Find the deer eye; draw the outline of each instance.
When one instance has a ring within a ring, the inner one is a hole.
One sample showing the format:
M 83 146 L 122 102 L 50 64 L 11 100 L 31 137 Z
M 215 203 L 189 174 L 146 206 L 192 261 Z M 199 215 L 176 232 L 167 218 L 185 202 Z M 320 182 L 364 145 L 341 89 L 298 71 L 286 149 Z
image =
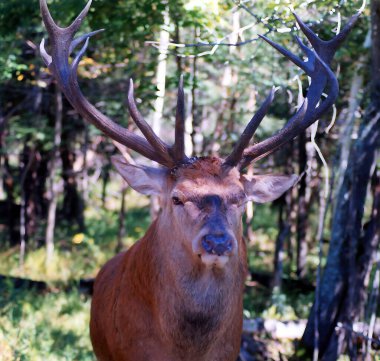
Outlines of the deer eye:
M 179 198 L 174 196 L 173 198 L 172 196 L 172 201 L 174 205 L 183 205 L 183 203 Z
M 229 203 L 233 205 L 235 205 L 239 207 L 244 205 L 246 202 L 246 198 L 245 194 L 239 194 L 234 196 L 233 196 L 229 199 Z

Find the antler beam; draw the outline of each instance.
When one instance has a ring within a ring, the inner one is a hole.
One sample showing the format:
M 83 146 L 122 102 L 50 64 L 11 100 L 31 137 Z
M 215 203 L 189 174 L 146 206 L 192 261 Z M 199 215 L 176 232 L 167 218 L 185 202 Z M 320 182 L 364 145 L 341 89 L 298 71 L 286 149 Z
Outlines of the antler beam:
M 46 0 L 40 0 L 40 4 L 43 21 L 49 35 L 51 54 L 46 51 L 44 38 L 40 46 L 41 56 L 69 101 L 74 108 L 84 119 L 93 124 L 112 139 L 152 160 L 170 168 L 179 164 L 189 162 L 184 150 L 185 112 L 183 78 L 179 80 L 175 133 L 175 142 L 173 146 L 169 146 L 157 136 L 138 110 L 134 97 L 133 80 L 130 81 L 127 97 L 127 102 L 130 114 L 136 125 L 141 131 L 145 138 L 135 134 L 116 123 L 102 113 L 83 96 L 78 83 L 77 72 L 78 65 L 87 48 L 90 38 L 103 30 L 94 31 L 75 38 L 74 37 L 88 12 L 91 5 L 91 0 L 86 5 L 77 18 L 66 28 L 59 27 L 52 18 L 47 6 Z M 250 141 L 273 101 L 275 90 L 272 90 L 267 98 L 248 124 L 230 155 L 225 159 L 224 164 L 227 168 L 238 166 L 241 170 L 254 161 L 266 156 L 302 132 L 321 117 L 330 108 L 337 98 L 339 89 L 337 79 L 329 66 L 335 53 L 355 24 L 361 12 L 357 13 L 350 20 L 341 33 L 328 41 L 323 41 L 294 13 L 295 18 L 301 30 L 309 41 L 313 48 L 307 47 L 297 36 L 296 39 L 307 60 L 303 60 L 275 42 L 263 36 L 260 37 L 303 70 L 312 80 L 306 97 L 301 107 L 280 131 L 259 143 L 248 147 Z M 84 43 L 70 64 L 68 59 L 78 46 Z M 327 86 L 327 99 L 321 100 L 322 94 Z
M 263 36 L 260 37 L 303 70 L 310 77 L 311 82 L 307 95 L 303 104 L 296 113 L 279 132 L 273 135 L 269 138 L 242 151 L 242 148 L 248 145 L 249 140 L 253 135 L 259 124 L 269 109 L 268 98 L 253 118 L 240 138 L 231 154 L 226 158 L 225 162 L 226 166 L 234 166 L 238 164 L 241 171 L 252 162 L 268 155 L 284 144 L 291 140 L 306 129 L 328 111 L 335 101 L 338 95 L 339 87 L 336 77 L 330 67 L 330 63 L 335 53 L 339 47 L 346 38 L 356 22 L 361 12 L 353 16 L 345 27 L 342 32 L 329 41 L 323 41 L 294 13 L 295 18 L 301 30 L 310 42 L 314 49 L 309 49 L 297 36 L 296 39 L 301 49 L 308 59 L 305 61 L 278 44 Z M 328 87 L 327 98 L 321 101 L 322 95 L 326 87 Z M 247 132 L 250 127 L 254 131 Z
M 102 113 L 84 97 L 78 84 L 77 73 L 78 66 L 87 48 L 90 37 L 104 30 L 99 30 L 88 33 L 75 38 L 74 37 L 88 12 L 91 5 L 91 0 L 89 0 L 85 7 L 72 24 L 65 28 L 59 27 L 54 21 L 48 9 L 46 0 L 40 0 L 40 5 L 43 21 L 48 33 L 50 42 L 51 54 L 46 51 L 44 38 L 40 45 L 40 53 L 45 63 L 56 79 L 63 92 L 73 107 L 84 119 L 93 124 L 112 139 L 152 160 L 157 162 L 167 167 L 173 167 L 176 163 L 169 151 L 169 147 L 156 135 L 138 111 L 133 95 L 133 81 L 130 82 L 128 94 L 128 105 L 132 118 L 142 132 L 146 139 L 132 132 L 116 123 Z M 71 66 L 69 63 L 69 57 L 79 44 L 84 42 L 84 44 L 72 61 Z

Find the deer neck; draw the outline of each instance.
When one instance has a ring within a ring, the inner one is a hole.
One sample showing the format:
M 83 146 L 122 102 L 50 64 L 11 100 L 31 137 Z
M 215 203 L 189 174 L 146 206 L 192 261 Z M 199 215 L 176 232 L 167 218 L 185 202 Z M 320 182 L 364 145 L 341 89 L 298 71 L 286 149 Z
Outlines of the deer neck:
M 167 224 L 165 215 L 160 215 L 157 220 L 153 223 L 144 238 L 144 241 L 149 244 L 151 251 L 154 256 L 150 257 L 152 263 L 151 270 L 153 272 L 152 279 L 156 279 L 156 285 L 151 285 L 157 288 L 158 293 L 168 295 L 176 294 L 184 304 L 195 310 L 201 310 L 214 308 L 216 302 L 222 302 L 225 292 L 232 293 L 236 287 L 236 292 L 239 294 L 244 280 L 246 267 L 245 250 L 241 250 L 244 256 L 240 255 L 232 258 L 225 268 L 221 270 L 211 269 L 206 269 L 197 256 L 193 254 L 190 250 L 184 247 L 181 233 L 176 231 L 172 224 Z M 159 292 L 159 289 L 168 289 L 169 293 Z M 165 299 L 161 301 L 167 305 L 169 301 Z
M 138 290 L 138 297 L 149 307 L 157 322 L 159 333 L 163 342 L 174 346 L 175 353 L 181 355 L 177 359 L 202 359 L 193 355 L 207 354 L 209 346 L 223 328 L 239 321 L 239 316 L 242 312 L 242 295 L 246 268 L 245 251 L 243 249 L 244 256 L 235 257 L 224 270 L 217 272 L 205 268 L 198 262 L 194 262 L 194 257 L 181 248 L 181 241 L 173 230 L 167 232 L 167 225 L 159 217 L 151 225 L 145 235 L 131 250 L 129 259 L 131 263 L 129 268 L 132 272 L 127 276 L 134 290 Z

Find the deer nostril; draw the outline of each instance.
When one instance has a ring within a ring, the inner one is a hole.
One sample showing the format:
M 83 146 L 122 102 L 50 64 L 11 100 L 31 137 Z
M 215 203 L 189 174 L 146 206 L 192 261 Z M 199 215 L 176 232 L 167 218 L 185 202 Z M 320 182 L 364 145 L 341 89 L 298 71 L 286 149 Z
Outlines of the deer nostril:
M 216 254 L 219 256 L 223 255 L 231 251 L 232 249 L 232 241 L 230 237 L 226 234 L 217 235 L 211 234 L 209 234 L 202 238 L 202 246 L 207 253 L 212 254 Z

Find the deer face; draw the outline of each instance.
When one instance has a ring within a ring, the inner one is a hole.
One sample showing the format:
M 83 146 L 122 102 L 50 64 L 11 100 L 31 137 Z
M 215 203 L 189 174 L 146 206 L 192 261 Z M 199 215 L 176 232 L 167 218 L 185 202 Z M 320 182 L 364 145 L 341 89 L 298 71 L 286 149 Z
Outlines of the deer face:
M 235 168 L 224 172 L 220 158 L 201 158 L 190 164 L 176 169 L 173 173 L 173 182 L 168 195 L 170 199 L 167 205 L 171 212 L 171 217 L 182 234 L 183 244 L 193 256 L 198 258 L 207 267 L 215 267 L 223 268 L 230 258 L 237 255 L 242 237 L 241 226 L 241 217 L 247 198 L 242 184 L 239 179 L 239 174 Z
M 118 170 L 131 187 L 143 194 L 155 194 L 160 196 L 162 210 L 160 221 L 164 223 L 168 235 L 173 235 L 182 248 L 196 262 L 200 262 L 208 268 L 223 268 L 231 259 L 238 256 L 242 240 L 242 228 L 241 219 L 247 201 L 252 200 L 262 203 L 276 199 L 297 181 L 297 176 L 276 176 L 272 175 L 258 176 L 249 179 L 235 168 L 224 168 L 222 159 L 210 157 L 199 158 L 190 163 L 175 168 L 171 171 L 130 165 L 123 157 L 115 156 L 113 161 Z

